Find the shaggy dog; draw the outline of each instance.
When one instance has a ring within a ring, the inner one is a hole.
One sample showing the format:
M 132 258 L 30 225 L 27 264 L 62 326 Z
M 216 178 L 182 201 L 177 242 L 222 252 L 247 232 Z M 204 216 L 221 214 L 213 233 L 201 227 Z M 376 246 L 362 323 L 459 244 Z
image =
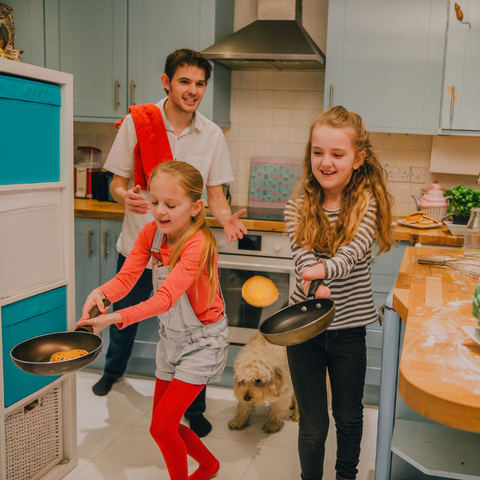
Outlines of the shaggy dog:
M 298 422 L 299 416 L 287 361 L 286 348 L 270 344 L 261 334 L 257 334 L 241 349 L 234 362 L 234 395 L 239 401 L 235 416 L 228 424 L 230 430 L 241 430 L 249 425 L 249 421 L 257 406 L 269 402 L 269 408 L 268 419 L 261 429 L 267 433 L 274 433 L 281 430 L 287 416 L 293 421 Z

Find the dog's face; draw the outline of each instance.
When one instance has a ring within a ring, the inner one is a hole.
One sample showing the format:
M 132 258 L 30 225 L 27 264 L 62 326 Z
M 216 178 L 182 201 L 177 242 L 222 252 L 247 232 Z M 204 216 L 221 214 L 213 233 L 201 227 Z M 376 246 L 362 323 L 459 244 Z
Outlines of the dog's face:
M 284 378 L 279 368 L 275 368 L 270 369 L 264 365 L 253 364 L 245 371 L 235 373 L 233 390 L 234 394 L 237 399 L 260 405 L 268 401 L 279 397 L 284 384 Z

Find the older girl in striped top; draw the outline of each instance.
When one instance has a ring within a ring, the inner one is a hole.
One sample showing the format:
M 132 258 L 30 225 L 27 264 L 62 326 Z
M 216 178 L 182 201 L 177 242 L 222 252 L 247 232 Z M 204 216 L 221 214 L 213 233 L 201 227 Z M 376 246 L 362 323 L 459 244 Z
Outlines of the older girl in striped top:
M 372 148 L 368 133 L 360 116 L 337 106 L 320 115 L 312 125 L 303 163 L 303 176 L 293 197 L 286 206 L 285 216 L 297 277 L 296 288 L 290 299 L 291 305 L 305 300 L 311 280 L 323 279 L 325 283 L 316 290 L 316 297 L 331 297 L 336 303 L 335 319 L 327 330 L 308 342 L 287 348 L 289 364 L 300 413 L 299 452 L 303 480 L 322 480 L 325 446 L 329 424 L 326 385 L 326 369 L 329 374 L 332 392 L 332 406 L 337 434 L 337 456 L 335 468 L 338 480 L 352 480 L 356 478 L 363 426 L 363 396 L 366 368 L 365 326 L 376 321 L 377 315 L 372 295 L 370 266 L 372 251 L 372 243 L 375 238 L 379 253 L 388 251 L 391 246 L 391 208 L 394 202 L 386 187 L 386 175 Z

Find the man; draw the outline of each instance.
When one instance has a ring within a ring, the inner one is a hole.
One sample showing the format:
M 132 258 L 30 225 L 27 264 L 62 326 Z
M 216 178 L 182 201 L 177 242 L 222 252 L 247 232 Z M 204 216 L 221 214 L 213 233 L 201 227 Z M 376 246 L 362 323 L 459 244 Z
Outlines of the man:
M 185 161 L 196 167 L 202 174 L 206 187 L 209 209 L 224 229 L 228 242 L 240 239 L 248 232 L 240 219 L 245 210 L 233 215 L 223 192 L 222 184 L 232 181 L 233 177 L 226 141 L 220 128 L 197 111 L 205 91 L 211 71 L 211 64 L 199 53 L 184 48 L 170 54 L 166 59 L 165 72 L 160 78 L 168 97 L 154 105 L 134 106 L 123 120 L 104 167 L 114 174 L 111 184 L 110 191 L 114 199 L 125 207 L 125 216 L 117 247 L 119 253 L 117 271 L 121 268 L 141 228 L 152 219 L 149 210 L 149 196 L 146 185 L 149 173 L 157 161 L 162 161 L 166 158 Z M 119 330 L 113 324 L 110 329 L 110 341 L 103 377 L 92 387 L 95 395 L 107 395 L 114 382 L 124 374 L 133 346 L 138 324 Z M 193 431 L 200 437 L 207 435 L 211 429 L 211 424 L 202 416 L 206 409 L 204 388 L 185 414 Z M 147 268 L 129 295 L 114 305 L 119 310 L 148 299 L 152 291 L 151 269 Z

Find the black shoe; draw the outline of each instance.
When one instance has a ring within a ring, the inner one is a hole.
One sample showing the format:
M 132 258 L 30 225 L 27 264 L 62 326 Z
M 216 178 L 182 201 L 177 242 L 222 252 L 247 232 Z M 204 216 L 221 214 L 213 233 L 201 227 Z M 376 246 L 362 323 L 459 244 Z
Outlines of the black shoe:
M 98 396 L 104 396 L 108 394 L 116 380 L 108 377 L 102 376 L 101 378 L 92 388 L 93 393 Z
M 197 436 L 201 438 L 207 436 L 210 432 L 212 430 L 212 426 L 210 422 L 202 414 L 186 417 L 190 424 L 190 428 Z

